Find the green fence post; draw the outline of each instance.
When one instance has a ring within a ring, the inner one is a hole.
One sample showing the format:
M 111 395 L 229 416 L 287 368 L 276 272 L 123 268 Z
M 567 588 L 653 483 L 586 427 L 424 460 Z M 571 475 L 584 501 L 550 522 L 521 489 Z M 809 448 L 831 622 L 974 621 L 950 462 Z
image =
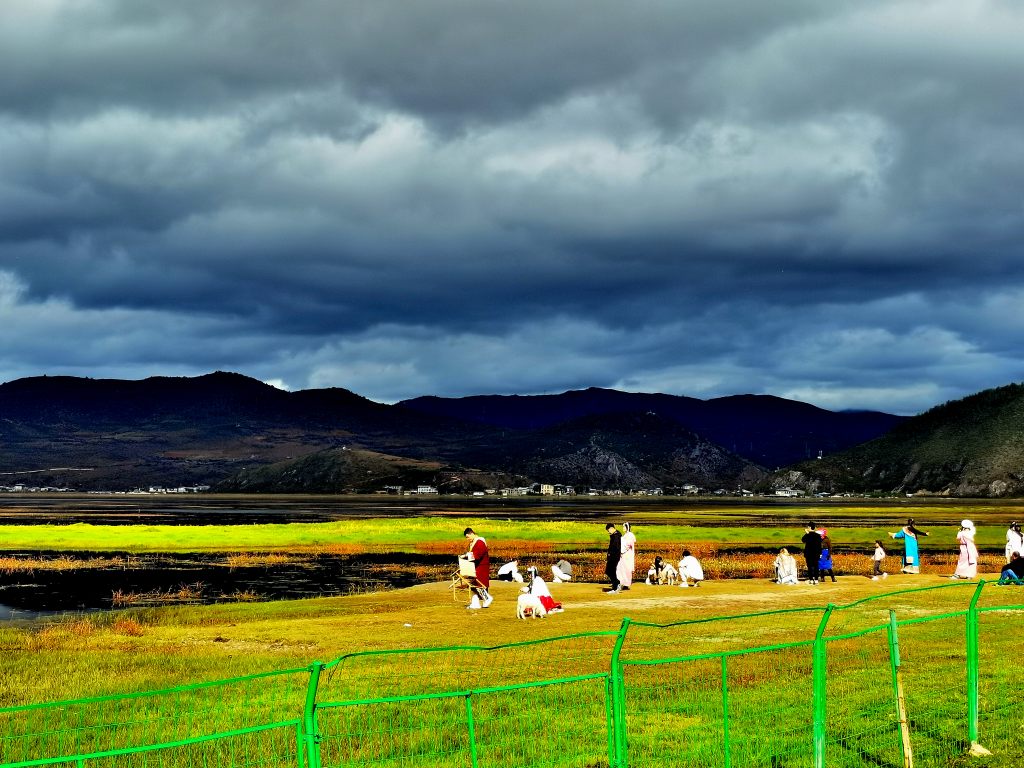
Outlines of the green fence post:
M 612 710 L 614 719 L 613 730 L 613 736 L 609 744 L 610 748 L 609 763 L 614 768 L 627 768 L 628 763 L 626 738 L 624 676 L 620 660 L 621 652 L 631 620 L 624 616 L 612 654 L 610 665 L 610 672 L 612 695 Z
M 826 626 L 835 607 L 830 602 L 826 607 L 818 627 L 813 645 L 813 740 L 814 762 L 815 768 L 825 768 L 826 706 L 826 689 L 827 661 L 824 634 Z
M 325 665 L 321 662 L 316 661 L 311 665 L 302 722 L 302 733 L 305 749 L 299 751 L 300 768 L 321 768 L 320 747 L 320 740 L 315 709 L 317 692 L 321 673 Z M 303 750 L 305 755 L 305 762 L 303 763 Z
M 477 748 L 475 734 L 475 727 L 472 706 L 472 692 L 465 694 L 465 699 L 467 722 L 471 761 L 472 768 L 478 768 L 478 761 Z
M 977 607 L 985 582 L 980 580 L 971 601 L 967 616 L 966 639 L 966 663 L 968 691 L 968 730 L 969 742 L 973 745 L 978 742 L 979 734 L 979 680 L 980 672 L 979 649 L 979 612 Z
M 723 722 L 723 768 L 731 768 L 731 748 L 729 714 L 728 679 L 727 660 L 727 656 L 721 655 L 721 670 L 722 678 L 721 682 L 722 698 Z

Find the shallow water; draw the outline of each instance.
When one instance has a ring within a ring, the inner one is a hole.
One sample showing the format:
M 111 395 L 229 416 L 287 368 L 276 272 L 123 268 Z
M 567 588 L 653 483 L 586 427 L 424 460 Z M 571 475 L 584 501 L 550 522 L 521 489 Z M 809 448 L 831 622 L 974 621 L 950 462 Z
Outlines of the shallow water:
M 194 554 L 166 554 L 139 556 L 126 553 L 50 552 L 17 552 L 10 555 L 44 560 L 70 556 L 80 561 L 95 557 L 122 559 L 121 567 L 21 571 L 0 574 L 0 619 L 29 618 L 57 613 L 90 611 L 114 608 L 114 592 L 148 594 L 176 592 L 183 587 L 199 585 L 200 598 L 184 602 L 207 603 L 236 600 L 238 592 L 248 594 L 260 600 L 304 598 L 406 587 L 436 578 L 436 570 L 450 568 L 451 555 L 403 555 L 398 563 L 395 555 L 328 555 L 306 556 L 281 564 L 229 567 L 224 555 Z M 161 602 L 150 599 L 135 604 L 166 604 L 180 601 Z

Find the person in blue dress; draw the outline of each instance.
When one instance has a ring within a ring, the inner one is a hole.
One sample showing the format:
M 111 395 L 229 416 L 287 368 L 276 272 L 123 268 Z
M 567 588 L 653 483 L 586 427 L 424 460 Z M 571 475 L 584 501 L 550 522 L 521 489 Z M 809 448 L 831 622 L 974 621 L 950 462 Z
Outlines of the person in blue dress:
M 917 529 L 914 525 L 912 517 L 902 529 L 895 533 L 889 533 L 890 537 L 904 542 L 903 566 L 901 572 L 909 574 L 920 574 L 920 561 L 918 540 L 919 536 L 929 536 L 927 532 Z
M 822 549 L 819 558 L 819 574 L 821 581 L 824 581 L 826 574 L 831 577 L 832 583 L 836 582 L 833 566 L 832 551 L 832 544 L 826 528 L 818 530 L 822 537 Z

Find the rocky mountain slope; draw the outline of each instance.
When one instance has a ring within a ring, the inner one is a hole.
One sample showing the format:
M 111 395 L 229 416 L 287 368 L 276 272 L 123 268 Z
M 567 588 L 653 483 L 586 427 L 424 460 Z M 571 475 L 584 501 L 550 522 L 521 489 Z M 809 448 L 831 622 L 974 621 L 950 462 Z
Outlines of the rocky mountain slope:
M 882 435 L 903 421 L 904 417 L 876 412 L 832 412 L 809 404 L 766 395 L 740 395 L 707 400 L 663 394 L 629 393 L 605 389 L 592 388 L 554 395 L 516 396 L 485 395 L 460 398 L 423 397 L 402 401 L 399 405 L 421 413 L 518 430 L 543 428 L 584 417 L 631 413 L 652 413 L 670 420 L 754 463 L 774 469 L 817 456 L 819 451 L 825 454 L 837 452 Z
M 799 464 L 774 476 L 771 481 L 774 486 L 788 485 L 814 491 L 837 492 L 841 491 L 930 494 L 987 497 L 1024 495 L 1024 385 L 1015 384 L 981 392 L 963 399 L 944 404 L 906 421 L 884 436 L 837 455 Z

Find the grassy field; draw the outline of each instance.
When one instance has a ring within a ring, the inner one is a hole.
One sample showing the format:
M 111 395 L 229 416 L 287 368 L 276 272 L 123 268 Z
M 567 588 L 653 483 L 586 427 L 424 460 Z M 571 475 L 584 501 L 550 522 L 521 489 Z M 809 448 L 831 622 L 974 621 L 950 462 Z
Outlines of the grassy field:
M 648 626 L 760 612 L 858 603 L 858 607 L 837 613 L 830 626 L 835 633 L 854 632 L 885 623 L 890 606 L 913 618 L 965 608 L 974 585 L 884 597 L 904 589 L 943 586 L 954 556 L 953 538 L 963 507 L 913 510 L 919 524 L 933 533 L 923 543 L 931 573 L 872 581 L 860 575 L 814 586 L 779 587 L 762 578 L 719 578 L 724 575 L 763 576 L 771 557 L 761 550 L 799 542 L 803 520 L 813 515 L 828 525 L 839 552 L 838 572 L 865 574 L 870 566 L 866 553 L 871 541 L 895 529 L 906 511 L 898 508 L 832 507 L 827 515 L 803 509 L 782 520 L 775 509 L 767 520 L 756 511 L 702 512 L 651 512 L 632 517 L 640 543 L 637 582 L 655 551 L 673 557 L 686 545 L 702 556 L 711 579 L 696 590 L 635 584 L 629 593 L 608 596 L 594 581 L 550 586 L 566 611 L 543 620 L 520 621 L 514 616 L 518 584 L 494 583 L 495 604 L 485 611 L 464 611 L 465 594 L 453 594 L 443 580 L 409 589 L 298 601 L 130 609 L 0 626 L 0 707 L 99 695 L 132 692 L 298 667 L 358 652 L 461 645 L 486 647 L 574 634 L 614 632 L 625 617 Z M 455 517 L 252 526 L 4 526 L 3 548 L 81 551 L 215 551 L 231 556 L 271 553 L 296 557 L 313 552 L 461 552 L 463 527 L 472 525 L 489 539 L 497 559 L 518 555 L 546 566 L 561 552 L 577 555 L 586 576 L 598 579 L 605 538 L 601 524 L 543 519 L 521 521 Z M 687 625 L 677 630 L 637 627 L 624 651 L 631 658 L 690 655 L 812 639 L 820 611 Z M 634 678 L 638 715 L 634 722 L 637 753 L 656 759 L 668 723 L 694 728 L 714 710 L 715 669 L 694 661 L 681 678 L 678 665 Z M 487 664 L 442 654 L 422 659 L 405 680 L 391 683 L 404 690 L 423 686 L 448 689 L 571 672 L 605 662 L 608 643 L 601 650 L 572 657 L 511 654 L 502 663 L 489 656 Z M 836 644 L 836 701 L 845 701 L 850 712 L 888 692 L 888 669 L 883 646 L 844 650 Z M 807 673 L 807 658 L 767 654 L 733 666 L 728 683 L 756 723 L 761 699 L 779 695 L 776 671 L 790 669 L 794 680 Z M 946 649 L 950 637 L 963 638 L 963 628 L 951 625 L 939 633 L 907 628 L 909 656 L 942 678 L 945 663 L 957 675 L 961 662 Z M 980 527 L 979 544 L 990 550 L 1001 550 L 1008 508 L 969 508 Z M 676 690 L 674 716 L 653 726 L 645 719 L 665 709 L 657 691 Z M 378 693 L 390 690 L 377 667 L 358 684 Z M 940 699 L 923 676 L 914 689 L 923 706 Z M 982 560 L 983 577 L 996 578 L 1001 558 L 993 554 Z M 737 749 L 754 764 L 755 733 Z M 1009 655 L 992 680 L 1014 679 Z M 542 705 L 556 710 L 565 703 L 553 693 Z M 689 695 L 703 702 L 695 711 L 679 703 Z M 518 716 L 518 705 L 511 701 L 505 717 Z M 992 591 L 995 596 L 1016 599 L 1016 593 Z M 797 702 L 800 690 L 782 689 Z

